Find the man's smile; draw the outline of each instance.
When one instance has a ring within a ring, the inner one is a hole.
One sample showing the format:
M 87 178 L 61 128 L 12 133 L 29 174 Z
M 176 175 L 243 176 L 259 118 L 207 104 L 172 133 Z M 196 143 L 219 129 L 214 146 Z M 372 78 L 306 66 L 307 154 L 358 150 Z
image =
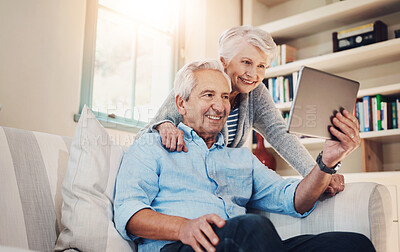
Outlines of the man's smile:
M 214 120 L 220 120 L 224 117 L 222 116 L 208 115 L 205 116 L 208 118 Z

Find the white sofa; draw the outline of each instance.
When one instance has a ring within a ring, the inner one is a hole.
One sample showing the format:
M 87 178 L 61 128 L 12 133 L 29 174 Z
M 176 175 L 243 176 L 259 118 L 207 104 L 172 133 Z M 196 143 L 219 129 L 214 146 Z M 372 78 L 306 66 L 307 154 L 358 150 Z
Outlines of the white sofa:
M 0 202 L 1 206 L 0 231 L 0 251 L 21 251 L 14 248 L 39 251 L 53 251 L 57 238 L 64 227 L 61 221 L 62 207 L 62 182 L 67 171 L 71 165 L 67 165 L 72 138 L 5 127 L 0 127 Z M 388 233 L 391 226 L 391 205 L 389 193 L 385 186 L 373 183 L 348 183 L 344 191 L 334 197 L 321 201 L 311 215 L 301 219 L 275 214 L 256 212 L 268 216 L 276 226 L 279 233 L 284 239 L 301 234 L 319 233 L 326 231 L 352 231 L 361 233 L 370 238 L 378 251 L 386 251 Z M 107 243 L 101 248 L 97 248 L 96 251 L 113 251 Z M 78 245 L 68 245 L 81 250 Z M 112 230 L 113 226 L 108 225 L 108 231 Z M 84 241 L 86 237 L 78 237 Z M 92 238 L 87 242 L 93 242 Z

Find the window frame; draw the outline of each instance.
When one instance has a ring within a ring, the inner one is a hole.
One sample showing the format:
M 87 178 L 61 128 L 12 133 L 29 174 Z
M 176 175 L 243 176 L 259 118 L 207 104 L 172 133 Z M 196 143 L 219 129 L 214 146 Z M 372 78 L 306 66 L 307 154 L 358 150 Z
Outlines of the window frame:
M 93 112 L 96 117 L 103 126 L 109 128 L 136 133 L 148 124 L 148 122 L 140 121 L 133 119 L 133 110 L 132 113 L 132 119 L 108 114 L 97 111 L 93 111 L 92 107 L 93 103 L 93 85 L 95 62 L 97 31 L 98 12 L 100 8 L 104 8 L 112 12 L 119 13 L 104 6 L 100 7 L 99 0 L 87 0 L 86 9 L 83 54 L 82 66 L 81 89 L 79 109 L 79 113 L 74 115 L 74 120 L 76 123 L 79 119 L 84 106 L 87 105 Z M 178 54 L 181 48 L 183 34 L 182 29 L 182 24 L 178 21 L 177 30 L 173 37 L 172 66 L 172 76 L 174 76 L 180 64 L 181 60 Z M 136 56 L 134 62 L 132 89 L 132 106 L 134 107 L 135 78 L 136 72 Z M 169 84 L 169 90 L 172 90 L 174 77 Z M 135 48 L 133 48 L 136 52 L 137 46 L 135 42 Z M 182 15 L 179 10 L 179 15 Z

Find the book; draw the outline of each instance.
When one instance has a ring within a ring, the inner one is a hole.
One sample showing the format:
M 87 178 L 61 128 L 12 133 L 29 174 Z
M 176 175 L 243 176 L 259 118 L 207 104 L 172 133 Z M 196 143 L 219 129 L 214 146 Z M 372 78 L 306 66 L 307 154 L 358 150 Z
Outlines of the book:
M 399 128 L 398 121 L 398 113 L 397 109 L 396 102 L 392 102 L 391 104 L 392 120 L 392 127 L 393 129 L 397 129 Z
M 276 102 L 276 105 L 279 101 L 278 92 L 277 94 L 276 85 L 276 78 L 269 78 L 268 80 L 264 79 L 263 82 L 266 86 L 270 93 L 275 104 Z
M 278 103 L 284 103 L 284 87 L 283 78 L 284 77 L 281 76 L 277 77 L 277 83 L 279 92 L 279 96 Z
M 292 73 L 292 77 L 293 89 L 293 94 L 297 94 L 296 93 L 298 78 L 298 72 L 296 71 Z
M 388 117 L 387 102 L 381 102 L 381 129 L 385 130 L 389 129 L 388 124 Z
M 387 102 L 387 129 L 393 129 L 393 124 L 392 117 L 393 119 L 392 112 L 392 104 L 391 102 Z
M 396 103 L 397 115 L 397 123 L 399 129 L 400 127 L 400 99 L 396 99 Z
M 296 60 L 297 53 L 297 49 L 291 46 L 286 44 L 282 44 L 281 46 L 280 44 L 281 54 L 281 65 L 283 65 L 292 62 Z
M 288 82 L 289 90 L 289 101 L 292 102 L 294 97 L 294 90 L 293 77 L 292 75 L 288 75 L 287 77 L 289 84 Z
M 275 67 L 281 65 L 281 47 L 279 44 L 277 47 L 278 54 L 274 60 L 271 64 L 271 67 Z
M 284 88 L 285 98 L 285 102 L 289 102 L 290 100 L 290 95 L 289 80 L 286 76 L 284 79 Z
M 367 132 L 372 130 L 371 123 L 372 119 L 371 112 L 371 97 L 369 96 L 364 96 L 363 99 L 363 107 L 364 125 L 364 132 Z
M 357 105 L 359 120 L 359 128 L 360 126 L 359 130 L 360 132 L 364 132 L 365 131 L 364 122 L 364 111 L 363 107 L 364 107 L 363 101 L 359 101 L 358 103 L 357 101 Z
M 376 130 L 382 130 L 382 121 L 381 112 L 382 114 L 381 108 L 381 104 L 384 100 L 384 98 L 381 94 L 377 94 L 376 97 L 376 103 L 377 119 L 377 127 L 373 129 Z M 375 107 L 374 108 L 375 110 Z
M 360 117 L 360 113 L 359 102 L 356 102 L 355 107 L 355 111 L 354 109 L 355 115 L 355 116 L 357 119 L 359 123 L 359 130 L 361 133 L 361 128 Z
M 371 131 L 376 130 L 378 130 L 378 112 L 379 114 L 379 121 L 381 121 L 380 114 L 380 105 L 379 107 L 379 111 L 377 108 L 377 101 L 376 97 L 372 97 L 371 99 L 371 103 L 372 109 L 371 107 L 372 117 L 372 126 Z

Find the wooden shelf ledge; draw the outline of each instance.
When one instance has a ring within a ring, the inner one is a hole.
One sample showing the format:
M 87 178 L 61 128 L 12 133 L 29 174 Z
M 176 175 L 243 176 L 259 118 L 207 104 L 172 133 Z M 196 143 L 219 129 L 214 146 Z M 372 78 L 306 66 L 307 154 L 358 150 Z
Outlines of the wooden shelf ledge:
M 258 27 L 271 33 L 275 40 L 287 41 L 293 39 L 306 36 L 346 25 L 350 25 L 357 22 L 393 13 L 400 10 L 400 2 L 396 0 L 348 0 L 331 4 L 275 21 L 260 26 Z
M 390 143 L 399 142 L 400 140 L 400 129 L 392 129 L 388 130 L 377 131 L 365 132 L 361 132 L 360 135 L 361 139 L 363 139 L 380 143 Z M 319 138 L 303 138 L 299 140 L 303 145 L 307 146 L 318 145 L 325 143 L 325 139 Z M 271 148 L 271 145 L 265 140 L 264 139 L 264 144 L 266 148 Z
M 400 60 L 400 39 L 398 38 L 373 44 L 356 48 L 338 52 L 301 60 L 296 61 L 283 65 L 267 69 L 266 71 L 265 78 L 287 75 L 299 70 L 303 65 L 332 73 L 342 72 L 374 65 L 383 64 Z

